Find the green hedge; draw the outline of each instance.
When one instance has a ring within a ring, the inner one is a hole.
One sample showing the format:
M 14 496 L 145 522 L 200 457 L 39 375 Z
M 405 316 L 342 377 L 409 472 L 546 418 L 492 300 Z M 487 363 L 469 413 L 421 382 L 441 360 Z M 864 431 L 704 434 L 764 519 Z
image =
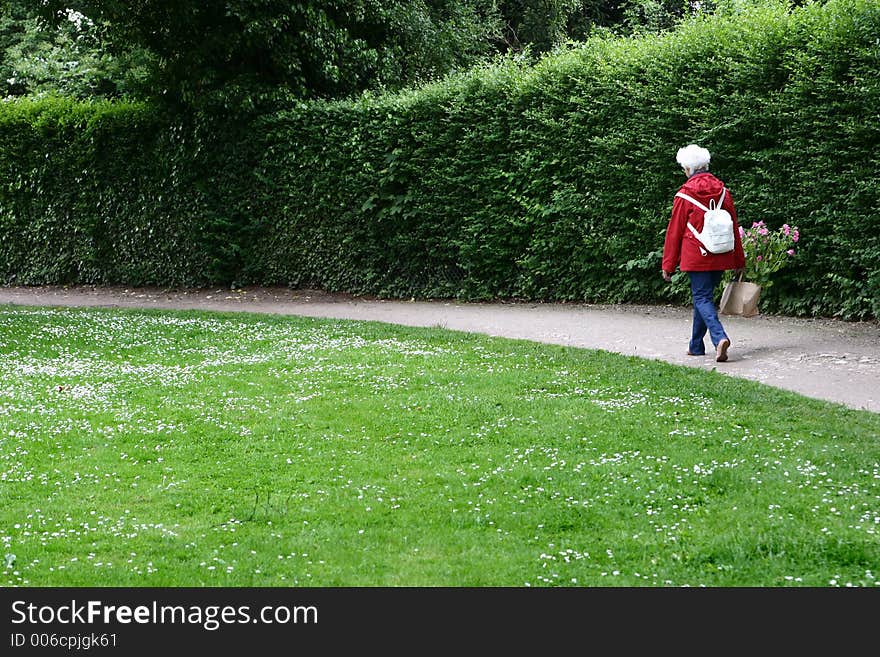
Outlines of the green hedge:
M 784 8 L 751 8 L 733 16 L 697 19 L 660 38 L 594 40 L 528 69 L 509 62 L 412 92 L 351 102 L 307 105 L 264 120 L 260 128 L 278 145 L 263 161 L 265 230 L 250 260 L 253 270 L 280 282 L 395 296 L 513 297 L 604 302 L 637 302 L 687 298 L 682 286 L 666 287 L 658 275 L 663 237 L 673 192 L 682 181 L 674 156 L 677 148 L 694 140 L 713 151 L 713 168 L 734 193 L 743 225 L 762 219 L 774 228 L 786 222 L 800 226 L 803 238 L 795 264 L 779 274 L 764 306 L 789 313 L 876 317 L 880 308 L 880 238 L 869 227 L 877 228 L 880 83 L 877 36 L 880 31 L 878 2 L 846 0 L 787 12 Z
M 241 248 L 250 225 L 249 175 L 247 144 L 238 134 L 226 141 L 210 122 L 172 120 L 148 105 L 104 102 L 82 103 L 60 97 L 34 101 L 0 102 L 0 281 L 8 284 L 117 283 L 133 285 L 198 285 L 230 280 L 241 268 Z
M 255 118 L 251 125 L 205 121 L 183 126 L 138 107 L 51 108 L 42 129 L 33 107 L 13 111 L 0 105 L 0 165 L 7 180 L 19 169 L 25 172 L 0 195 L 0 277 L 21 282 L 87 281 L 166 284 L 217 283 L 285 284 L 397 297 L 518 298 L 599 302 L 685 302 L 685 284 L 667 286 L 659 276 L 662 242 L 673 193 L 683 180 L 673 157 L 680 146 L 695 141 L 713 152 L 713 169 L 732 189 L 742 225 L 763 219 L 772 229 L 786 222 L 800 227 L 802 238 L 796 260 L 778 274 L 762 308 L 797 315 L 832 315 L 852 319 L 880 317 L 880 193 L 875 182 L 880 178 L 880 4 L 875 0 L 833 0 L 788 11 L 784 6 L 749 8 L 732 15 L 694 19 L 668 35 L 630 39 L 597 38 L 528 67 L 509 60 L 419 89 L 350 101 L 305 103 L 279 113 Z

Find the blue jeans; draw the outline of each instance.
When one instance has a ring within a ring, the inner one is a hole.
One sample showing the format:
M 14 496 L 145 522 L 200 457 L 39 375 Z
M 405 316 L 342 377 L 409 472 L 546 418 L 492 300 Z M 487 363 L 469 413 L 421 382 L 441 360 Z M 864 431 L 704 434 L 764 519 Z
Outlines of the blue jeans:
M 722 278 L 723 271 L 693 271 L 688 273 L 691 284 L 691 290 L 694 308 L 692 334 L 689 346 L 689 351 L 694 354 L 705 354 L 704 337 L 708 330 L 713 345 L 717 346 L 723 339 L 729 339 L 719 319 L 716 306 L 714 300 L 715 290 Z

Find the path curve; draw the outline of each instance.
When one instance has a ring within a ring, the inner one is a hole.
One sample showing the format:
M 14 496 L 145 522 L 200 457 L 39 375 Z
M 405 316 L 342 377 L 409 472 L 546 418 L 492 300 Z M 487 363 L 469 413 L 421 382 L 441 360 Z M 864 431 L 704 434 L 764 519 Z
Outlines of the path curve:
M 271 288 L 165 290 L 156 288 L 103 287 L 33 287 L 0 287 L 0 303 L 45 306 L 85 306 L 236 311 L 375 321 L 412 326 L 436 327 L 608 351 L 704 369 L 753 380 L 855 408 L 880 413 L 880 322 L 848 322 L 826 319 L 809 319 L 762 315 L 753 318 L 723 317 L 725 327 L 732 340 L 728 363 L 716 363 L 713 356 L 693 357 L 685 355 L 691 320 L 691 308 L 668 306 L 567 304 L 561 303 L 467 303 L 452 301 L 408 301 L 375 299 L 310 290 Z

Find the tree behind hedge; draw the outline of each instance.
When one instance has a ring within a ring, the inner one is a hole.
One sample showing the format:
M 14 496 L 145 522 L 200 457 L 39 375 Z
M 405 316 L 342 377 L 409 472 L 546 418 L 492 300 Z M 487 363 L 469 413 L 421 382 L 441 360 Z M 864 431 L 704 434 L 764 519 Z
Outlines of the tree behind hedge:
M 286 98 L 325 98 L 349 96 L 367 88 L 397 88 L 436 77 L 474 63 L 493 48 L 486 35 L 500 31 L 492 0 L 312 0 L 296 3 L 285 0 L 267 0 L 257 3 L 247 0 L 49 0 L 43 5 L 42 16 L 56 19 L 69 9 L 77 10 L 103 26 L 108 38 L 104 47 L 123 53 L 136 44 L 157 56 L 154 82 L 154 98 L 214 112 L 245 114 Z
M 367 89 L 397 89 L 466 68 L 499 53 L 542 54 L 570 40 L 584 39 L 599 27 L 622 33 L 667 30 L 696 9 L 683 0 L 316 0 L 299 3 L 269 0 L 260 3 L 180 0 L 50 0 L 40 3 L 10 0 L 0 4 L 0 54 L 7 49 L 7 69 L 28 69 L 28 75 L 17 75 L 17 83 L 5 85 L 9 94 L 24 95 L 61 89 L 80 98 L 84 89 L 96 96 L 132 95 L 239 114 L 265 110 L 268 102 L 291 97 L 342 98 Z M 4 31 L 24 34 L 14 52 L 4 47 Z M 55 31 L 35 19 L 38 15 L 53 22 Z M 69 16 L 78 17 L 74 31 Z
M 39 5 L 23 0 L 6 0 L 0 7 L 0 97 L 42 97 L 48 95 L 61 95 L 73 98 L 86 99 L 102 97 L 143 97 L 149 95 L 147 85 L 154 62 L 151 54 L 144 49 L 134 46 L 112 55 L 102 49 L 102 29 L 86 17 L 72 12 L 65 12 L 53 26 L 38 17 Z

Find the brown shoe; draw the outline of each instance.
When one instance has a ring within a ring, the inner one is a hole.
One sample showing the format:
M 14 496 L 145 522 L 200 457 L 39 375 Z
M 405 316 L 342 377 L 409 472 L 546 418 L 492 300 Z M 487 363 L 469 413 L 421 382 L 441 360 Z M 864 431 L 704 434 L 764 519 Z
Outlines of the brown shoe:
M 727 352 L 730 346 L 730 340 L 726 338 L 717 344 L 716 353 L 716 362 L 726 362 L 728 359 Z

